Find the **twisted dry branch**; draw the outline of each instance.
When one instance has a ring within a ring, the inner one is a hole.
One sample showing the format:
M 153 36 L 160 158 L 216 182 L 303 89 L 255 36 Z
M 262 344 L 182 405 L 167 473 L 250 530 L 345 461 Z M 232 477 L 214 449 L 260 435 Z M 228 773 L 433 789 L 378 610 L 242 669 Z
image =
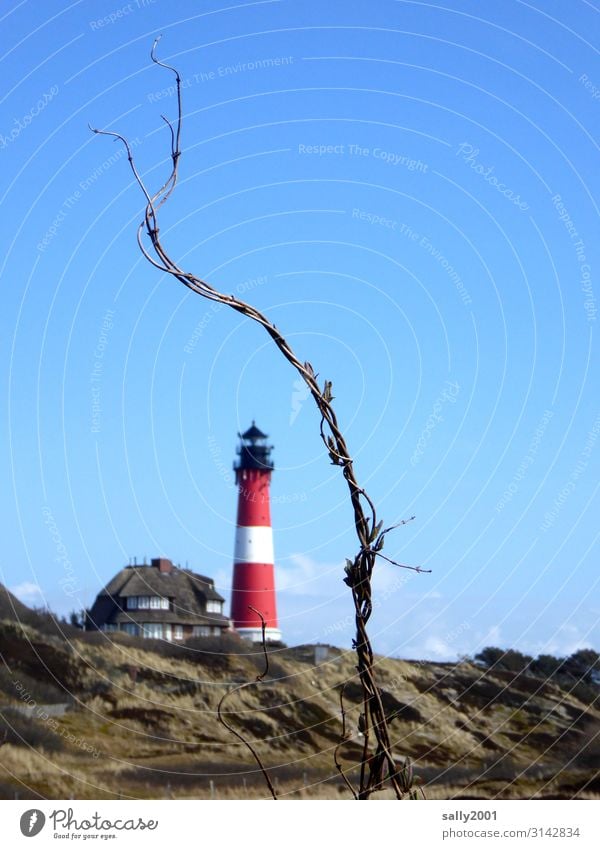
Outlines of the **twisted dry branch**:
M 357 668 L 364 695 L 365 738 L 358 798 L 366 799 L 382 784 L 382 774 L 391 784 L 398 799 L 406 793 L 397 777 L 397 768 L 393 757 L 388 725 L 375 678 L 373 652 L 367 632 L 367 624 L 372 613 L 371 582 L 375 561 L 384 545 L 385 536 L 392 528 L 382 529 L 382 523 L 377 521 L 375 504 L 356 480 L 352 459 L 332 405 L 333 398 L 331 381 L 325 381 L 322 389 L 310 361 L 301 362 L 277 327 L 256 308 L 230 294 L 222 293 L 205 281 L 180 267 L 168 254 L 160 239 L 157 213 L 170 197 L 177 183 L 181 149 L 182 108 L 180 75 L 176 69 L 156 58 L 156 47 L 160 37 L 155 40 L 151 52 L 151 61 L 175 75 L 178 111 L 174 127 L 166 117 L 162 116 L 170 131 L 171 147 L 171 171 L 161 188 L 151 195 L 138 172 L 128 140 L 119 133 L 90 127 L 94 133 L 113 137 L 124 145 L 131 170 L 146 200 L 144 217 L 138 228 L 137 239 L 142 254 L 156 268 L 174 277 L 193 292 L 205 298 L 228 306 L 261 325 L 283 355 L 305 382 L 321 416 L 320 433 L 332 463 L 341 468 L 349 490 L 359 548 L 354 560 L 347 560 L 345 583 L 350 587 L 355 611 Z M 431 571 L 390 561 L 400 567 L 420 572 Z M 148 251 L 143 238 L 144 229 L 155 255 Z M 370 733 L 375 737 L 375 753 L 370 755 Z

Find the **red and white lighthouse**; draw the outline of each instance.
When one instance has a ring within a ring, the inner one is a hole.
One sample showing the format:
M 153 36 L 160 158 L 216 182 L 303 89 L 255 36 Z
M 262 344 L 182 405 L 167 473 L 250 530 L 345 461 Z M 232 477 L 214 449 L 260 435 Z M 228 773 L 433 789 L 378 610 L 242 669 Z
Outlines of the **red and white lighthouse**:
M 272 446 L 266 445 L 267 436 L 258 429 L 253 420 L 251 428 L 239 435 L 241 442 L 237 450 L 239 458 L 234 464 L 238 494 L 237 524 L 235 542 L 231 610 L 231 617 L 235 629 L 241 636 L 256 642 L 262 641 L 262 629 L 260 617 L 248 608 L 251 606 L 261 613 L 265 620 L 265 640 L 277 641 L 281 639 L 277 618 L 274 572 L 274 556 L 269 493 L 271 474 L 274 467 L 270 457 Z

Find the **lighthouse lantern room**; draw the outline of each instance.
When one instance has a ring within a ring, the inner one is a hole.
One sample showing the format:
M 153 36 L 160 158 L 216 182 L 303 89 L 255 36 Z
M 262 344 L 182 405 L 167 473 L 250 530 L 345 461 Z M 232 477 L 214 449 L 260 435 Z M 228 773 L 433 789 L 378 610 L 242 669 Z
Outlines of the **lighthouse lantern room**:
M 242 636 L 255 642 L 262 641 L 262 627 L 260 617 L 250 607 L 261 613 L 265 621 L 265 637 L 267 641 L 281 641 L 277 618 L 274 573 L 274 557 L 269 494 L 271 474 L 274 468 L 270 455 L 272 447 L 266 444 L 267 436 L 253 422 L 249 429 L 238 435 L 241 441 L 237 450 L 238 458 L 234 465 L 238 490 L 237 524 L 235 542 L 231 610 L 231 617 L 235 629 Z

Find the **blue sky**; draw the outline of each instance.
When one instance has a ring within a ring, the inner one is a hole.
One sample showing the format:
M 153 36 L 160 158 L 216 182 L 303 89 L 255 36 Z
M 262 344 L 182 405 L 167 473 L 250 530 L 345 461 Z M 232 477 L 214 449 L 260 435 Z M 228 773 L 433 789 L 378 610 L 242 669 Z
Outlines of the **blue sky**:
M 168 138 L 160 114 L 176 115 L 171 76 L 148 61 L 152 40 L 162 32 L 160 56 L 178 67 L 185 84 L 181 183 L 162 216 L 162 236 L 173 257 L 224 291 L 238 293 L 267 313 L 324 380 L 330 378 L 357 472 L 387 524 L 415 514 L 416 520 L 387 539 L 388 556 L 433 570 L 421 576 L 379 563 L 372 631 L 376 650 L 405 657 L 452 659 L 493 644 L 559 654 L 600 644 L 598 574 L 600 420 L 597 318 L 599 283 L 597 148 L 600 84 L 596 45 L 597 14 L 590 3 L 358 2 L 175 2 L 23 2 L 3 5 L 0 126 L 2 257 L 0 473 L 4 535 L 0 579 L 25 600 L 64 612 L 90 604 L 99 588 L 129 559 L 163 555 L 213 577 L 226 596 L 230 586 L 236 499 L 231 469 L 238 433 L 254 418 L 275 444 L 272 495 L 281 630 L 288 642 L 319 641 L 348 646 L 352 635 L 350 601 L 341 566 L 355 550 L 351 513 L 339 470 L 330 465 L 319 440 L 317 410 L 260 327 L 198 298 L 145 263 L 134 240 L 143 204 L 119 145 L 89 133 L 87 122 L 127 134 L 148 185 L 159 186 L 167 168 Z

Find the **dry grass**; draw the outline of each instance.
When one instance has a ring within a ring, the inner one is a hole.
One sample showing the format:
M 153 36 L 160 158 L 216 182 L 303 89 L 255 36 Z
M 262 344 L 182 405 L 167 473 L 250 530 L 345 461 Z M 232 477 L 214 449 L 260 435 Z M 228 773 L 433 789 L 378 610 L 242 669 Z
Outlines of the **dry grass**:
M 44 646 L 56 669 L 65 669 L 71 680 L 75 708 L 49 725 L 37 719 L 39 734 L 30 747 L 7 745 L 0 748 L 0 795 L 64 798 L 267 798 L 267 789 L 248 753 L 217 721 L 216 706 L 224 691 L 237 683 L 255 679 L 260 658 L 245 651 L 218 658 L 206 653 L 179 652 L 178 657 L 150 651 L 136 641 L 74 640 L 71 647 L 29 629 L 28 638 Z M 596 798 L 599 791 L 595 745 L 600 718 L 597 708 L 537 679 L 489 674 L 470 664 L 421 664 L 381 659 L 377 667 L 397 753 L 411 756 L 429 798 L 525 798 L 557 796 Z M 272 655 L 272 678 L 232 695 L 225 705 L 235 725 L 253 740 L 283 798 L 348 798 L 331 758 L 340 733 L 339 690 L 345 680 L 349 729 L 355 736 L 341 749 L 341 760 L 349 770 L 358 761 L 361 741 L 357 734 L 360 699 L 353 653 L 335 652 L 328 662 L 315 666 L 293 649 Z M 50 692 L 52 677 L 30 652 L 22 651 L 12 629 L 5 641 L 0 624 L 0 647 L 13 676 L 38 682 L 42 692 Z M 8 701 L 12 690 L 10 678 L 0 683 Z M 53 753 L 44 744 L 44 735 L 58 742 Z

